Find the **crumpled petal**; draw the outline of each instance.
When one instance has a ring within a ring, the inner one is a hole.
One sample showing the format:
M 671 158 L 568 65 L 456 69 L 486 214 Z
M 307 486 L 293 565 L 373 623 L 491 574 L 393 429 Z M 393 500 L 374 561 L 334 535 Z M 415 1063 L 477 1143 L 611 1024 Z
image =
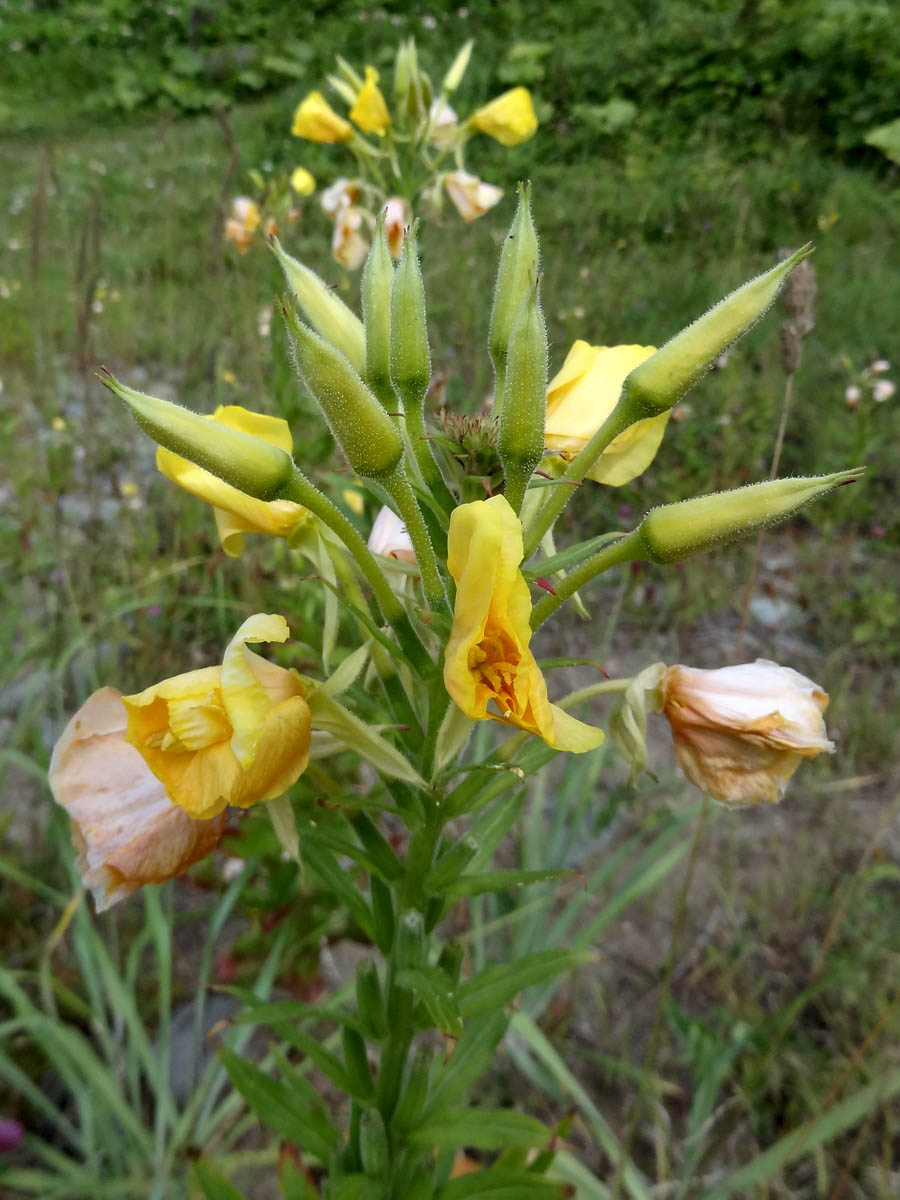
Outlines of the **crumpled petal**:
M 487 134 L 505 146 L 509 147 L 517 145 L 531 138 L 537 130 L 538 124 L 529 91 L 525 88 L 520 86 L 507 91 L 477 111 L 472 118 L 472 123 L 478 130 Z
M 517 516 L 503 495 L 457 507 L 451 517 L 448 545 L 448 568 L 457 584 L 453 626 L 445 651 L 444 682 L 449 694 L 466 715 L 476 719 L 495 719 L 538 735 L 555 749 L 582 752 L 601 744 L 604 733 L 576 719 L 548 701 L 545 682 L 530 649 L 531 600 L 526 581 L 518 568 L 523 556 L 522 530 Z
M 248 532 L 262 533 L 290 540 L 300 525 L 311 518 L 307 509 L 293 501 L 285 500 L 264 501 L 248 495 L 188 460 L 162 447 L 158 447 L 156 462 L 158 470 L 185 490 L 213 505 L 217 529 L 223 549 L 231 557 L 239 556 L 243 547 L 243 533 Z M 293 443 L 289 425 L 283 419 L 253 412 L 240 406 L 218 406 L 207 419 L 251 435 L 278 447 L 290 455 L 293 451 Z
M 348 141 L 353 135 L 352 125 L 332 109 L 319 91 L 311 91 L 295 110 L 291 131 L 293 135 L 324 144 Z
M 377 85 L 379 76 L 375 67 L 365 66 L 365 81 L 349 114 L 351 120 L 364 132 L 384 136 L 390 124 L 390 117 L 382 94 Z
M 170 800 L 138 751 L 125 740 L 127 714 L 120 692 L 107 686 L 94 693 L 74 715 L 54 748 L 48 777 L 56 800 L 70 815 L 78 869 L 84 884 L 92 891 L 97 911 L 103 911 L 147 883 L 160 883 L 181 874 L 213 850 L 224 832 L 225 818 L 223 813 L 210 820 L 194 820 Z
M 458 170 L 446 174 L 443 178 L 444 186 L 452 202 L 461 216 L 467 223 L 480 217 L 501 200 L 503 195 L 502 189 L 486 182 L 465 171 Z

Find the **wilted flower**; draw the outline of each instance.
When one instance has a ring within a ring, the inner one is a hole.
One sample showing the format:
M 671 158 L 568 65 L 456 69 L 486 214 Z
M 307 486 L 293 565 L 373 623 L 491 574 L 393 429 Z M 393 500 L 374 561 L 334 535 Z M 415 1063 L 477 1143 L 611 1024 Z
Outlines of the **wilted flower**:
M 226 240 L 232 240 L 240 254 L 246 253 L 252 243 L 254 234 L 261 222 L 261 215 L 258 205 L 250 198 L 242 196 L 233 198 L 231 216 L 226 220 L 224 232 Z
M 290 178 L 290 184 L 291 188 L 296 195 L 302 197 L 309 196 L 315 191 L 316 183 L 314 176 L 304 167 L 298 166 L 292 172 Z
M 890 369 L 890 361 L 883 359 L 877 359 L 871 365 L 871 369 L 874 374 L 883 374 Z
M 880 379 L 874 384 L 873 391 L 873 399 L 877 402 L 883 402 L 891 398 L 896 393 L 896 385 L 890 380 L 884 379 Z
M 382 94 L 377 85 L 379 76 L 375 67 L 365 66 L 365 81 L 349 114 L 351 120 L 365 133 L 375 133 L 381 137 L 385 134 L 390 124 L 390 117 Z
M 443 180 L 445 188 L 452 202 L 465 221 L 470 222 L 481 216 L 500 201 L 503 195 L 502 189 L 481 180 L 476 176 L 461 170 L 446 174 Z
M 458 115 L 446 100 L 435 99 L 432 103 L 429 113 L 429 130 L 428 139 L 430 143 L 443 149 L 451 145 L 458 133 Z
M 389 507 L 383 506 L 379 512 L 369 534 L 368 547 L 374 553 L 412 564 L 416 564 L 416 555 L 405 524 Z
M 217 528 L 223 549 L 231 557 L 239 556 L 243 547 L 243 533 L 258 532 L 290 540 L 293 533 L 311 517 L 303 506 L 289 500 L 264 501 L 248 495 L 192 462 L 160 446 L 157 451 L 156 465 L 160 472 L 187 491 L 213 505 Z M 252 412 L 237 405 L 218 407 L 208 420 L 253 436 L 292 454 L 294 442 L 286 420 Z
M 343 206 L 336 212 L 332 240 L 332 256 L 334 260 L 349 270 L 359 269 L 365 260 L 369 247 L 369 242 L 360 231 L 363 224 L 363 214 L 360 209 L 350 206 Z
M 487 134 L 505 146 L 514 146 L 531 138 L 537 130 L 538 123 L 534 110 L 530 94 L 525 87 L 517 87 L 508 91 L 476 111 L 471 120 L 475 128 Z
M 545 681 L 530 649 L 532 604 L 527 584 L 519 568 L 523 555 L 522 524 L 503 495 L 458 506 L 451 515 L 448 546 L 448 568 L 457 585 L 453 625 L 445 651 L 444 682 L 449 694 L 464 714 L 476 719 L 494 719 L 537 735 L 555 749 L 582 752 L 595 748 L 604 740 L 603 732 L 576 719 L 548 701 Z
M 319 91 L 313 91 L 300 103 L 295 111 L 291 131 L 293 135 L 320 143 L 335 143 L 348 141 L 353 135 L 352 125 L 334 111 Z
M 402 197 L 394 196 L 385 203 L 384 208 L 385 219 L 384 224 L 385 234 L 390 252 L 394 259 L 399 259 L 402 253 L 406 229 L 411 225 L 413 217 L 412 211 L 408 203 Z
M 861 396 L 861 390 L 859 386 L 855 385 L 850 385 L 845 388 L 844 395 L 847 407 L 852 408 L 857 408 Z
M 326 215 L 335 218 L 342 208 L 353 207 L 359 198 L 360 191 L 356 182 L 340 176 L 327 188 L 322 193 L 320 199 L 320 206 Z
M 627 345 L 611 347 L 590 345 L 581 339 L 572 346 L 561 369 L 548 385 L 545 442 L 547 450 L 569 459 L 574 458 L 616 407 L 625 378 L 637 366 L 654 353 L 654 347 Z M 646 470 L 660 446 L 670 414 L 670 409 L 657 415 L 636 422 L 613 440 L 588 473 L 590 479 L 612 486 L 620 486 Z
M 194 819 L 169 799 L 162 782 L 154 775 L 137 749 L 126 741 L 127 714 L 121 693 L 108 686 L 94 693 L 74 715 L 54 748 L 48 775 L 55 800 L 67 811 L 72 821 L 72 839 L 77 852 L 77 867 L 83 882 L 92 891 L 97 910 L 101 912 L 147 883 L 159 883 L 181 874 L 213 850 L 224 832 L 225 812 L 210 819 Z
M 668 667 L 662 685 L 662 710 L 671 725 L 677 759 L 688 780 L 717 800 L 735 805 L 764 801 L 777 802 L 801 760 L 835 748 L 828 738 L 822 716 L 829 697 L 814 682 L 795 671 L 766 660 L 759 661 L 707 671 L 680 666 Z
M 311 717 L 298 675 L 250 652 L 246 643 L 285 642 L 290 634 L 285 619 L 278 614 L 256 614 L 243 622 L 226 649 L 221 667 L 202 668 L 165 680 L 138 694 L 121 698 L 128 715 L 126 739 L 138 750 L 152 773 L 164 786 L 167 796 L 192 818 L 213 818 L 229 805 L 247 807 L 281 796 L 305 770 L 309 757 Z

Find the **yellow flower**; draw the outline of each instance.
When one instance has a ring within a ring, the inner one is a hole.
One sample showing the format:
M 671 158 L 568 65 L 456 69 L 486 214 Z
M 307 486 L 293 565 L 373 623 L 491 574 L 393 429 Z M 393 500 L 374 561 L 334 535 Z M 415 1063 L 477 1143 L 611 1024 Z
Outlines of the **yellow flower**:
M 591 346 L 581 339 L 573 344 L 562 367 L 548 385 L 545 442 L 546 449 L 567 459 L 573 459 L 615 408 L 626 376 L 655 351 L 653 347 L 630 345 L 610 347 Z M 638 421 L 613 440 L 588 474 L 589 478 L 607 485 L 620 486 L 646 470 L 660 446 L 670 414 L 670 409 L 658 415 Z
M 199 669 L 168 679 L 136 695 L 122 697 L 128 716 L 126 740 L 137 749 L 151 771 L 163 785 L 170 800 L 195 819 L 213 818 L 228 805 L 247 807 L 282 795 L 307 767 L 310 743 L 310 712 L 297 674 L 259 657 L 247 648 L 247 643 L 283 642 L 290 636 L 285 619 L 277 614 L 254 614 L 243 623 L 225 650 L 222 666 Z
M 702 670 L 681 666 L 669 667 L 662 684 L 663 711 L 672 729 L 677 761 L 689 780 L 716 800 L 732 804 L 780 801 L 788 781 L 802 760 L 835 748 L 828 738 L 822 716 L 829 697 L 814 682 L 793 670 L 764 660 L 714 670 Z
M 265 501 L 249 496 L 209 472 L 161 446 L 157 451 L 157 467 L 160 472 L 189 492 L 213 505 L 220 541 L 227 555 L 234 557 L 241 555 L 244 532 L 257 532 L 290 540 L 292 535 L 311 515 L 303 506 L 288 500 Z M 282 419 L 252 412 L 240 406 L 219 406 L 208 419 L 251 435 L 292 454 L 292 438 L 287 422 Z
M 315 177 L 304 167 L 298 166 L 292 172 L 290 178 L 290 184 L 291 188 L 296 195 L 302 197 L 309 196 L 315 191 L 316 185 Z
M 443 179 L 444 185 L 452 202 L 464 220 L 470 222 L 481 216 L 500 201 L 503 195 L 503 190 L 482 180 L 467 172 L 461 170 L 445 174 Z
M 195 820 L 169 799 L 162 784 L 150 770 L 138 751 L 126 741 L 127 714 L 120 691 L 106 686 L 93 694 L 70 720 L 53 751 L 48 779 L 56 800 L 70 815 L 79 873 L 85 886 L 92 890 L 97 911 L 103 911 L 147 883 L 161 883 L 182 873 L 214 849 L 225 830 L 225 813 L 208 820 Z
M 390 124 L 390 117 L 382 94 L 377 85 L 379 76 L 376 69 L 370 66 L 365 66 L 365 81 L 349 114 L 350 118 L 364 132 L 384 136 Z
M 334 143 L 348 141 L 354 133 L 349 122 L 335 113 L 319 91 L 313 91 L 299 104 L 294 114 L 291 132 L 295 136 L 320 143 Z
M 505 146 L 514 146 L 530 139 L 536 131 L 538 123 L 533 107 L 530 94 L 525 87 L 517 87 L 504 93 L 477 111 L 470 120 L 475 128 L 487 134 Z
M 448 548 L 448 567 L 457 585 L 453 625 L 445 653 L 444 680 L 448 693 L 465 714 L 476 719 L 494 719 L 541 736 L 554 749 L 584 752 L 602 743 L 604 733 L 583 723 L 548 701 L 545 682 L 529 647 L 531 602 L 528 586 L 518 567 L 523 557 L 522 525 L 504 496 L 458 506 L 451 515 Z

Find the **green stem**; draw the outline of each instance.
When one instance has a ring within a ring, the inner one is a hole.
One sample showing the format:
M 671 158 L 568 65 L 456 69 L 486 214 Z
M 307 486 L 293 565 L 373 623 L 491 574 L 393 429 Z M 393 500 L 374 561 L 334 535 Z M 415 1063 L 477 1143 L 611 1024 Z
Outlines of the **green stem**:
M 431 540 L 420 509 L 405 473 L 402 468 L 380 481 L 394 501 L 405 524 L 414 548 L 418 567 L 421 573 L 426 600 L 433 611 L 445 611 L 448 607 L 447 595 Z
M 531 626 L 534 631 L 567 599 L 586 583 L 601 573 L 613 567 L 638 558 L 640 551 L 640 542 L 635 531 L 589 558 L 571 571 L 556 587 L 555 594 L 546 594 L 532 609 Z
M 414 397 L 406 395 L 403 398 L 406 431 L 416 464 L 423 481 L 443 511 L 449 514 L 455 506 L 456 502 L 445 481 L 436 461 L 424 424 L 424 395 L 417 401 Z
M 365 541 L 352 524 L 329 499 L 314 486 L 299 470 L 295 469 L 294 474 L 279 498 L 292 500 L 302 505 L 315 515 L 338 536 L 356 560 L 363 575 L 369 584 L 382 613 L 393 629 L 401 647 L 417 668 L 429 675 L 434 668 L 434 662 L 415 630 L 403 605 L 394 593 Z
M 612 441 L 640 418 L 632 404 L 623 399 L 568 466 L 556 485 L 550 490 L 552 494 L 542 506 L 526 531 L 524 539 L 525 559 L 529 558 L 535 551 L 545 534 L 555 522 L 577 489 L 571 485 L 580 483 Z

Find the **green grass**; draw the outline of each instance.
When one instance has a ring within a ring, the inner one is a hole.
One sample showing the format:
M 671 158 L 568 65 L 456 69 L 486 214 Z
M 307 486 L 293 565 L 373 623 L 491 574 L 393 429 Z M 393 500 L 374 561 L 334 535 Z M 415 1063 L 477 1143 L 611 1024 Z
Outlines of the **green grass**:
M 766 542 L 758 589 L 791 605 L 774 631 L 752 620 L 747 649 L 810 673 L 832 693 L 828 724 L 840 754 L 803 768 L 782 811 L 721 816 L 705 839 L 680 930 L 671 922 L 683 873 L 605 931 L 601 949 L 613 965 L 538 1015 L 591 1094 L 626 1145 L 638 1080 L 647 1084 L 631 1149 L 650 1179 L 678 1177 L 698 1092 L 711 1090 L 715 1112 L 704 1170 L 730 1169 L 896 1065 L 896 869 L 879 839 L 893 818 L 890 767 L 897 750 L 900 613 L 896 595 L 898 401 L 851 411 L 843 403 L 848 369 L 885 356 L 899 366 L 900 281 L 891 258 L 900 232 L 896 189 L 864 165 L 848 165 L 789 135 L 749 160 L 712 138 L 669 150 L 639 129 L 592 152 L 556 153 L 550 134 L 511 157 L 485 149 L 482 172 L 510 189 L 503 206 L 468 228 L 449 214 L 425 230 L 423 257 L 435 369 L 447 375 L 447 403 L 472 411 L 483 405 L 492 385 L 485 340 L 493 275 L 517 174 L 531 176 L 544 257 L 543 291 L 555 370 L 573 339 L 659 343 L 789 247 L 814 239 L 820 292 L 814 332 L 805 344 L 781 472 L 820 473 L 866 460 L 870 474 Z M 319 603 L 283 547 L 252 539 L 239 563 L 220 554 L 209 512 L 156 475 L 151 446 L 92 376 L 102 362 L 130 384 L 204 411 L 230 401 L 287 416 L 308 460 L 330 470 L 330 440 L 292 375 L 277 312 L 281 277 L 263 246 L 240 259 L 221 244 L 219 200 L 246 189 L 246 168 L 304 156 L 286 131 L 295 91 L 236 107 L 229 118 L 241 161 L 234 173 L 217 120 L 142 116 L 105 128 L 84 121 L 0 142 L 0 420 L 9 457 L 0 535 L 8 595 L 0 631 L 6 748 L 0 763 L 10 811 L 51 804 L 40 778 L 62 719 L 95 687 L 111 681 L 126 691 L 210 661 L 249 610 L 290 606 L 298 637 L 314 639 Z M 783 396 L 775 312 L 692 392 L 650 472 L 618 493 L 593 488 L 568 509 L 559 541 L 630 523 L 653 503 L 766 477 Z M 752 547 L 719 551 L 672 572 L 649 568 L 599 582 L 586 596 L 594 621 L 567 634 L 565 653 L 598 655 L 625 673 L 657 658 L 720 666 L 732 652 Z M 783 1191 L 796 1199 L 829 1194 L 846 1172 L 852 1195 L 891 1195 L 897 1116 L 876 1106 L 866 1121 L 784 1169 Z M 651 843 L 663 808 L 685 809 L 694 799 L 665 764 L 634 799 L 615 779 L 611 804 L 629 812 L 627 831 Z M 3 951 L 30 968 L 55 920 L 53 907 L 18 882 Z M 355 288 L 328 259 L 327 224 L 312 200 L 285 243 L 355 303 Z M 516 915 L 473 903 L 473 955 L 502 947 Z M 551 1059 L 531 1074 L 535 1110 L 567 1111 L 569 1093 Z M 15 820 L 10 861 L 63 886 L 59 870 Z M 572 1141 L 598 1173 L 610 1166 L 584 1113 Z M 532 809 L 516 842 L 528 867 L 540 843 L 545 810 Z M 337 156 L 319 148 L 307 159 L 320 176 Z M 662 1003 L 661 970 L 671 949 L 675 966 Z M 270 338 L 259 337 L 260 315 L 274 307 Z M 655 1059 L 643 1058 L 655 1022 Z M 509 1091 L 523 1085 L 507 1064 Z M 258 925 L 248 955 L 266 938 Z

